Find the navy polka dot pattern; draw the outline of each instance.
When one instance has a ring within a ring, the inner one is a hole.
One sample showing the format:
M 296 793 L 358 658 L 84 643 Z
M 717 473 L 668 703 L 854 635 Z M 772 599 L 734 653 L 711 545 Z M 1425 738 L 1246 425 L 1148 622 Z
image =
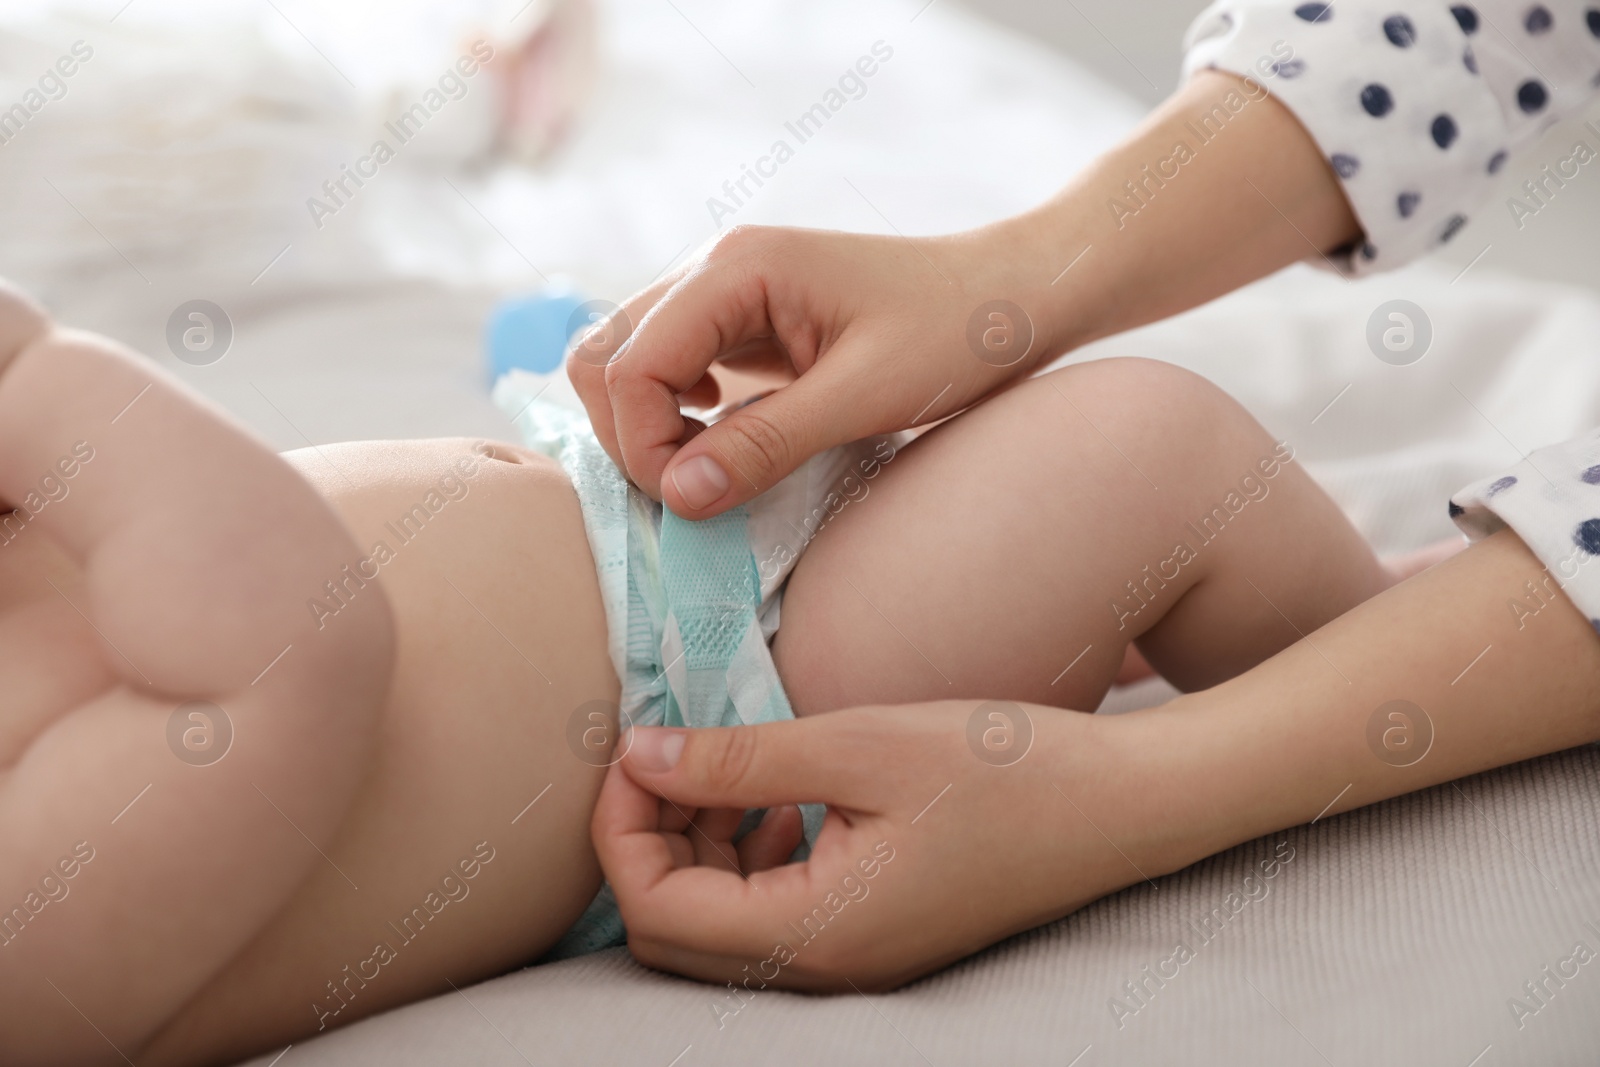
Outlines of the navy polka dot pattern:
M 1369 114 L 1375 117 L 1381 117 L 1388 114 L 1393 108 L 1393 97 L 1387 88 L 1380 84 L 1373 83 L 1366 86 L 1362 89 L 1360 96 L 1362 106 Z
M 1456 139 L 1458 130 L 1454 121 L 1448 114 L 1441 114 L 1435 118 L 1431 126 L 1431 135 L 1434 142 L 1440 149 L 1447 149 Z
M 1401 265 L 1459 236 L 1475 211 L 1498 209 L 1514 159 L 1556 120 L 1580 111 L 1600 94 L 1600 3 L 1595 0 L 1476 0 L 1472 3 L 1442 4 L 1420 0 L 1339 0 L 1335 3 L 1299 3 L 1292 0 L 1214 0 L 1192 27 L 1186 43 L 1185 72 L 1214 67 L 1257 80 L 1296 115 L 1334 169 L 1364 231 L 1364 237 L 1327 257 L 1343 273 L 1364 274 Z
M 1600 556 L 1600 518 L 1591 518 L 1580 523 L 1574 535 L 1574 542 L 1587 554 L 1593 556 Z
M 1398 47 L 1409 47 L 1416 42 L 1416 31 L 1412 21 L 1401 14 L 1384 19 L 1383 29 L 1386 36 L 1391 43 Z
M 1512 529 L 1543 563 L 1550 577 L 1591 620 L 1600 619 L 1600 429 L 1561 444 L 1536 450 L 1509 473 L 1483 479 L 1456 493 L 1449 503 L 1450 515 L 1471 540 L 1478 540 L 1506 527 Z

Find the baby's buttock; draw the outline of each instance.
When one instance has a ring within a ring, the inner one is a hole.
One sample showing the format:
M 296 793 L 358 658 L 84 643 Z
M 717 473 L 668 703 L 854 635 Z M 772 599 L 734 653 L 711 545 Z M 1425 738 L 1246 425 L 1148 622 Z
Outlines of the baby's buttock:
M 607 655 L 606 621 L 577 498 L 557 463 L 517 445 L 448 439 L 344 444 L 291 453 L 288 460 L 324 494 L 351 530 L 362 554 L 306 604 L 326 629 L 338 626 L 341 607 L 381 585 L 392 606 L 398 636 L 396 665 L 370 768 L 343 827 L 284 911 L 167 1028 L 141 1063 L 224 1059 L 319 1024 L 331 1027 L 424 995 L 522 965 L 542 954 L 591 899 L 602 880 L 587 833 L 605 762 L 572 738 L 594 741 L 594 722 L 583 709 L 614 707 L 620 686 Z

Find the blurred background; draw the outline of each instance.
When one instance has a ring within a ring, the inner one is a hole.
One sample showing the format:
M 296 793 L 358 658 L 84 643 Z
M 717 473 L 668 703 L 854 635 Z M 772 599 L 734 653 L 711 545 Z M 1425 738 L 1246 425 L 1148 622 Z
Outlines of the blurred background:
M 735 223 L 764 223 L 916 235 L 962 230 L 1035 205 L 1126 132 L 1176 84 L 1183 32 L 1202 4 L 1187 0 L 525 0 L 38 0 L 0 10 L 0 274 L 42 298 L 62 320 L 119 338 L 212 398 L 281 450 L 352 438 L 514 434 L 488 393 L 496 364 L 558 359 L 570 313 L 585 301 L 621 302 Z M 1367 533 L 1384 548 L 1405 548 L 1450 532 L 1441 501 L 1463 483 L 1600 421 L 1599 303 L 1600 166 L 1586 168 L 1521 230 L 1491 202 L 1441 257 L 1359 283 L 1301 265 L 1203 309 L 1093 346 L 1068 358 L 1130 353 L 1167 359 L 1210 375 L 1297 449 Z M 1428 358 L 1400 368 L 1376 359 L 1366 340 L 1369 317 L 1393 298 L 1417 303 L 1433 327 Z M 1582 115 L 1505 168 L 1506 194 L 1545 164 L 1569 155 Z

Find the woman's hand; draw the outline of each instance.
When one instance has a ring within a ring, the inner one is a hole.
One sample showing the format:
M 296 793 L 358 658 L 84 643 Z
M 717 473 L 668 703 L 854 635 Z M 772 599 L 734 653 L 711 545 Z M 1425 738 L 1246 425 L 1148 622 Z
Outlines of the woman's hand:
M 616 894 L 635 956 L 649 965 L 703 979 L 805 989 L 889 988 L 1144 878 L 1153 879 L 1241 842 L 1424 787 L 1600 738 L 1600 648 L 1592 622 L 1563 598 L 1528 620 L 1505 610 L 1506 598 L 1550 576 L 1514 533 L 1503 531 L 1362 604 L 1249 672 L 1210 689 L 1123 716 L 1087 715 L 1032 705 L 959 701 L 838 711 L 785 723 L 711 730 L 635 729 L 628 753 L 608 774 L 591 828 L 601 863 Z M 735 847 L 728 842 L 738 810 L 806 802 L 828 803 L 828 819 L 808 861 L 778 866 L 798 837 L 794 813 L 780 814 Z M 1395 749 L 1389 736 L 1398 722 L 1421 755 Z M 1389 712 L 1395 699 L 1411 703 L 1411 718 L 1397 721 Z
M 1013 227 L 954 237 L 917 239 L 763 227 L 735 227 L 685 268 L 631 298 L 618 313 L 577 342 L 567 368 L 604 447 L 635 484 L 683 517 L 707 518 L 758 495 L 825 447 L 937 420 L 966 407 L 1059 352 L 1059 342 L 1046 332 L 1049 284 L 1062 266 Z M 715 402 L 709 369 L 717 363 L 766 376 L 782 387 L 695 436 L 680 411 L 680 402 Z
M 707 518 L 749 500 L 828 446 L 938 420 L 962 409 L 1079 344 L 1185 310 L 1293 262 L 1348 243 L 1360 233 L 1332 169 L 1298 121 L 1259 86 L 1213 70 L 1195 76 L 1126 139 L 1040 207 L 983 229 L 948 237 L 877 236 L 763 227 L 734 227 L 692 263 L 636 295 L 578 342 L 567 366 L 602 444 L 635 484 L 682 517 Z M 781 387 L 696 436 L 679 406 L 712 404 L 717 391 L 707 372 L 716 363 L 771 373 Z M 1169 157 L 1193 126 L 1243 94 L 1254 100 L 1230 120 L 1226 138 L 1202 150 L 1152 196 L 1151 164 Z
M 1197 856 L 1183 851 L 1182 811 L 1161 779 L 1170 778 L 1171 746 L 1148 744 L 1147 716 L 1099 717 L 1030 705 L 962 701 L 900 707 L 852 709 L 790 722 L 726 729 L 635 728 L 627 756 L 610 770 L 593 821 L 594 841 L 627 926 L 632 954 L 648 965 L 707 980 L 810 990 L 884 989 L 902 984 L 1011 935 L 1056 918 L 1120 887 L 1160 875 Z M 735 846 L 728 840 L 744 808 L 824 801 L 830 810 L 808 861 L 783 864 L 800 835 L 796 808 L 775 806 L 761 827 Z

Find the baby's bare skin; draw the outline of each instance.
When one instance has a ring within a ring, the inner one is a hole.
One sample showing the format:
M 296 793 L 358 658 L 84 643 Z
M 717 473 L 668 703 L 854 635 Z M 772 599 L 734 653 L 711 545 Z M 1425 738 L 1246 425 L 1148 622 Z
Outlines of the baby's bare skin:
M 555 463 L 514 446 L 458 440 L 350 443 L 276 456 L 141 361 L 103 340 L 55 333 L 31 307 L 0 290 L 0 342 L 19 351 L 0 371 L 0 497 L 38 513 L 0 548 L 0 674 L 11 700 L 0 707 L 0 910 L 49 885 L 71 890 L 0 930 L 0 1062 L 207 1064 L 233 1061 L 537 959 L 576 918 L 601 881 L 589 833 L 604 762 L 572 739 L 587 704 L 617 699 L 599 591 L 575 493 Z M 1133 639 L 1179 684 L 1202 686 L 1267 657 L 1389 583 L 1370 551 L 1322 492 L 1235 403 L 1199 378 L 1163 364 L 1121 359 L 1073 366 L 1012 390 L 918 440 L 820 534 L 792 575 L 774 656 L 794 706 L 804 715 L 874 700 L 1006 697 L 1081 709 L 1097 705 Z M 225 709 L 236 736 L 223 760 L 197 767 L 168 733 L 175 708 L 201 698 Z M 1161 581 L 1143 573 L 1254 471 L 1216 543 Z M 787 857 L 798 823 L 776 820 L 759 852 L 766 867 Z M 30 506 L 42 472 L 60 471 L 71 492 Z
M 598 592 L 573 491 L 550 462 L 501 445 L 478 457 L 464 497 L 448 501 L 407 544 L 385 531 L 472 451 L 472 441 L 366 443 L 279 458 L 135 357 L 100 339 L 60 332 L 16 294 L 0 288 L 0 497 L 33 517 L 11 516 L 0 555 L 0 856 L 0 999 L 0 1062 L 175 1064 L 225 1062 L 534 959 L 576 916 L 600 881 L 586 827 L 601 776 L 566 747 L 566 720 L 579 703 L 616 697 Z M 201 699 L 225 709 L 235 734 L 225 758 L 205 767 L 180 759 L 167 734 L 174 708 Z M 396 553 L 335 615 L 317 618 L 306 604 L 382 538 Z M 367 961 L 386 936 L 397 952 L 364 987 L 351 981 L 345 1008 L 327 987 Z M 439 907 L 431 893 L 454 896 L 409 943 L 387 930 L 418 906 Z
M 576 708 L 592 700 L 615 701 L 619 686 L 607 656 L 602 606 L 575 494 L 559 467 L 545 457 L 505 444 L 443 439 L 345 444 L 290 452 L 285 458 L 332 503 L 366 553 L 380 540 L 396 551 L 380 571 L 398 632 L 395 669 L 387 700 L 380 711 L 373 759 L 344 824 L 280 914 L 179 1013 L 137 1062 L 144 1064 L 226 1062 L 386 1008 L 470 984 L 537 959 L 576 918 L 601 883 L 587 825 L 604 771 L 578 760 L 567 744 L 567 726 Z M 449 500 L 408 544 L 393 533 L 400 519 L 464 459 L 478 463 L 461 500 Z M 431 892 L 448 901 L 419 935 L 393 929 Z M 468 881 L 459 871 L 447 897 L 440 878 L 491 849 L 493 857 Z M 379 942 L 395 950 L 390 963 L 373 959 Z
M 7 936 L 0 953 L 0 1047 L 16 1062 L 94 1062 L 138 1048 L 279 910 L 316 858 L 274 803 L 286 806 L 307 838 L 328 840 L 357 789 L 392 663 L 391 622 L 381 595 L 352 606 L 345 627 L 316 635 L 296 595 L 354 549 L 332 509 L 278 458 L 202 404 L 106 341 L 54 329 L 25 300 L 0 289 L 0 497 L 31 517 L 9 516 L 2 628 L 8 633 L 6 752 L 0 753 L 0 924 Z M 166 739 L 175 708 L 196 699 L 225 706 L 238 735 L 225 762 L 201 769 L 177 759 Z

